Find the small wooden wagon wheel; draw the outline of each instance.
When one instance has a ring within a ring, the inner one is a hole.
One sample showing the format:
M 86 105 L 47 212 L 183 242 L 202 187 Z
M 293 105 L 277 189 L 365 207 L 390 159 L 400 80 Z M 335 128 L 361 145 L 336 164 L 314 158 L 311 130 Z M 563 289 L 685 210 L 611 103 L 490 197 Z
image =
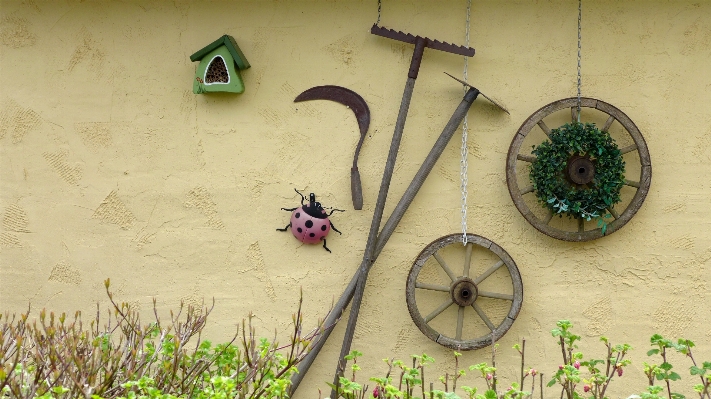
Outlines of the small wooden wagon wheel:
M 587 241 L 603 237 L 602 228 L 586 229 L 585 222 L 582 218 L 577 220 L 577 230 L 571 231 L 551 226 L 550 222 L 554 215 L 550 210 L 545 216 L 538 216 L 529 207 L 524 199 L 526 195 L 534 196 L 534 190 L 529 179 L 520 179 L 520 168 L 535 161 L 535 156 L 522 152 L 522 144 L 533 128 L 539 128 L 548 136 L 551 131 L 543 119 L 563 109 L 570 109 L 573 122 L 578 119 L 577 110 L 578 98 L 566 98 L 546 105 L 534 113 L 523 123 L 514 137 L 508 151 L 506 171 L 507 184 L 513 202 L 525 219 L 541 232 L 554 238 L 567 241 Z M 637 127 L 627 115 L 617 108 L 600 100 L 582 97 L 580 105 L 582 114 L 584 108 L 596 110 L 608 116 L 601 130 L 607 132 L 617 120 L 631 138 L 633 143 L 620 149 L 621 154 L 638 153 L 640 171 L 639 176 L 631 176 L 626 172 L 625 185 L 636 190 L 632 199 L 622 210 L 612 206 L 607 209 L 614 219 L 608 226 L 604 235 L 608 235 L 618 230 L 628 222 L 640 208 L 650 188 L 652 170 L 649 152 L 645 140 Z M 520 187 L 519 181 L 527 181 Z M 626 162 L 630 160 L 628 155 Z
M 523 288 L 520 273 L 512 258 L 499 246 L 486 238 L 472 234 L 467 234 L 467 245 L 463 246 L 463 234 L 452 234 L 435 240 L 423 249 L 415 261 L 408 276 L 406 286 L 406 299 L 409 312 L 414 322 L 425 336 L 442 345 L 457 350 L 470 350 L 484 347 L 501 338 L 512 325 L 520 310 L 523 298 Z M 445 335 L 436 330 L 428 324 L 452 305 L 458 305 L 456 328 L 454 337 Z M 482 290 L 480 284 L 504 265 L 511 281 L 511 293 L 491 292 Z M 475 245 L 493 253 L 499 259 L 478 276 L 470 276 L 472 253 Z M 448 286 L 417 280 L 424 265 L 432 256 L 451 281 Z M 479 298 L 490 298 L 508 303 L 509 309 L 503 320 L 495 325 L 480 305 Z M 416 293 L 420 290 L 440 291 L 443 300 L 438 307 L 423 317 L 416 301 Z M 469 313 L 485 324 L 490 332 L 482 336 L 465 338 L 464 323 L 465 313 Z M 461 249 L 462 269 L 454 268 L 454 263 L 448 264 L 438 252 L 449 245 Z

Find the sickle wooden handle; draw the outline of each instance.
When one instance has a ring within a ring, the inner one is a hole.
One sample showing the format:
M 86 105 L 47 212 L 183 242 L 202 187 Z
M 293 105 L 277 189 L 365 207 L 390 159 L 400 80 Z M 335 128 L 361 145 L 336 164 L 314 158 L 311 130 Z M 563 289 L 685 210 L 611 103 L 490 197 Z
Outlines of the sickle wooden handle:
M 360 175 L 357 167 L 351 167 L 351 188 L 353 204 L 355 210 L 361 210 L 363 206 L 363 200 L 362 187 Z

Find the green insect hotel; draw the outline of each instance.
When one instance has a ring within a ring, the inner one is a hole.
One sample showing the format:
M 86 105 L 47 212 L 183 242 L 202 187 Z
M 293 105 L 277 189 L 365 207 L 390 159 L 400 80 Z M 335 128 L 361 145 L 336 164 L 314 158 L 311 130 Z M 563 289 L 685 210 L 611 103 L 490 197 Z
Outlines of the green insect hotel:
M 193 93 L 198 94 L 213 92 L 223 92 L 240 93 L 244 92 L 245 87 L 241 76 L 240 71 L 251 67 L 249 63 L 236 42 L 234 38 L 228 35 L 223 36 L 190 56 L 191 62 L 199 61 L 193 81 Z

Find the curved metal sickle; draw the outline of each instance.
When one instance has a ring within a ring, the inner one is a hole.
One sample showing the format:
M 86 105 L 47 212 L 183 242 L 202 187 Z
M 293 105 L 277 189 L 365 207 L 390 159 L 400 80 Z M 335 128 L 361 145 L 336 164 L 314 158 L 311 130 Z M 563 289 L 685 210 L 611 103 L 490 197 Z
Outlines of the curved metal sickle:
M 323 86 L 318 86 L 308 89 L 300 94 L 295 98 L 294 102 L 299 102 L 313 100 L 330 100 L 347 106 L 354 112 L 359 126 L 360 134 L 360 138 L 356 146 L 353 163 L 351 170 L 351 188 L 353 205 L 356 210 L 361 210 L 363 205 L 362 185 L 357 165 L 357 160 L 370 123 L 370 113 L 368 105 L 362 97 L 353 91 L 344 87 L 332 85 L 327 85 Z

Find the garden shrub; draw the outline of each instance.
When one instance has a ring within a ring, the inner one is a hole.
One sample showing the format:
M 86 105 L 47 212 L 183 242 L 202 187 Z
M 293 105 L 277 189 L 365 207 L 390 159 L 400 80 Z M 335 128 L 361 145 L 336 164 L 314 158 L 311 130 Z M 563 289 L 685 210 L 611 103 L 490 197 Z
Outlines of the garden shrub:
M 250 316 L 241 322 L 241 328 L 229 342 L 215 345 L 200 336 L 214 306 L 197 308 L 181 304 L 177 312 L 170 311 L 170 320 L 164 323 L 157 313 L 155 298 L 152 321 L 144 323 L 139 312 L 127 303 L 116 303 L 110 288 L 108 279 L 104 284 L 111 304 L 103 319 L 97 304 L 96 317 L 86 324 L 78 311 L 71 320 L 64 314 L 58 316 L 43 309 L 39 314 L 39 320 L 29 321 L 30 310 L 19 315 L 0 314 L 0 398 L 218 398 L 287 398 L 291 375 L 322 334 L 321 323 L 309 333 L 302 334 L 301 299 L 293 320 L 293 328 L 288 345 L 279 346 L 276 339 L 257 338 Z

